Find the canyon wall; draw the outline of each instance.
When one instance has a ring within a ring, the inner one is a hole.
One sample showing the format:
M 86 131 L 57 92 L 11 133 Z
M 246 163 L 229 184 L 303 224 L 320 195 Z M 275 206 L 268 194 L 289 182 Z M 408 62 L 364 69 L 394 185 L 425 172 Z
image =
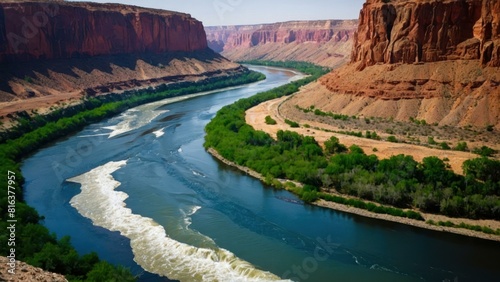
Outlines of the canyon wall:
M 400 1 L 368 0 L 360 14 L 358 31 L 354 34 L 354 47 L 352 53 L 352 62 L 361 62 L 361 68 L 379 63 L 407 63 L 430 62 L 454 60 L 476 60 L 481 59 L 483 65 L 499 67 L 500 63 L 500 1 L 494 0 L 442 1 Z
M 352 39 L 357 26 L 357 20 L 325 20 L 321 21 L 296 21 L 270 24 L 214 27 L 205 27 L 209 47 L 234 61 L 249 60 L 271 60 L 280 61 L 284 60 L 305 61 L 331 67 L 335 67 L 349 61 L 349 57 L 352 46 Z
M 197 21 L 187 14 L 115 4 L 102 4 L 78 2 L 16 2 L 0 2 L 0 62 L 12 62 L 27 61 L 35 59 L 67 59 L 76 57 L 149 52 L 157 53 L 175 51 L 193 51 L 202 50 L 207 47 L 206 36 L 201 22 Z
M 224 58 L 207 47 L 206 35 L 202 23 L 187 14 L 116 4 L 102 4 L 83 2 L 45 1 L 19 1 L 3 0 L 0 5 L 0 118 L 10 113 L 34 110 L 42 107 L 49 108 L 57 104 L 66 104 L 79 101 L 85 95 L 101 95 L 133 89 L 147 88 L 184 80 L 198 80 L 218 76 L 225 76 L 245 72 L 245 68 Z
M 336 70 L 320 79 L 317 88 L 327 88 L 329 94 L 321 96 L 326 102 L 321 105 L 324 109 L 350 114 L 391 117 L 401 120 L 407 120 L 411 117 L 442 125 L 464 126 L 469 125 L 481 127 L 493 125 L 500 130 L 500 1 L 494 0 L 367 0 L 360 14 L 359 27 L 355 34 L 350 64 Z

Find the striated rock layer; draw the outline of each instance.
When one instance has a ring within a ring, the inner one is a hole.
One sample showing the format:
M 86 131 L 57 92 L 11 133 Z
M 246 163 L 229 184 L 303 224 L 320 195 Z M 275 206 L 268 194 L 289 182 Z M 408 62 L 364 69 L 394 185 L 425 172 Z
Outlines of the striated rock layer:
M 196 80 L 239 73 L 245 71 L 243 67 L 228 60 L 208 48 L 204 29 L 201 23 L 187 14 L 115 4 L 101 4 L 81 2 L 43 1 L 4 1 L 0 5 L 0 117 L 11 113 L 51 107 L 57 103 L 61 104 L 80 99 L 84 95 L 98 95 L 132 89 L 153 87 L 162 84 L 187 80 Z
M 354 33 L 357 27 L 357 20 L 324 20 L 322 21 L 295 21 L 271 24 L 215 27 L 205 27 L 209 47 L 228 58 L 236 61 L 241 60 L 274 60 L 279 61 L 283 60 L 306 61 L 330 67 L 335 67 L 348 62 Z
M 360 62 L 362 67 L 373 65 L 379 63 L 407 63 L 430 62 L 453 60 L 474 60 L 481 59 L 482 65 L 500 67 L 500 1 L 494 0 L 448 0 L 444 1 L 432 0 L 409 1 L 397 0 L 392 1 L 376 0 L 368 0 L 360 14 L 359 27 L 354 37 L 354 45 L 351 62 Z
M 115 4 L 99 4 L 87 2 L 54 2 L 16 1 L 16 2 L 0 2 L 0 63 L 26 61 L 37 59 L 66 59 L 85 56 L 110 55 L 132 53 L 153 52 L 157 53 L 173 51 L 193 51 L 202 50 L 207 47 L 206 37 L 202 24 L 187 14 Z
M 492 0 L 447 0 L 443 1 L 431 0 L 406 1 L 402 0 L 367 0 L 360 14 L 359 27 L 355 34 L 350 65 L 340 68 L 322 78 L 318 87 L 327 89 L 328 95 L 323 90 L 323 98 L 333 102 L 323 103 L 324 110 L 332 110 L 352 114 L 392 117 L 402 120 L 407 120 L 412 117 L 443 125 L 472 125 L 481 127 L 493 125 L 500 130 L 500 1 Z

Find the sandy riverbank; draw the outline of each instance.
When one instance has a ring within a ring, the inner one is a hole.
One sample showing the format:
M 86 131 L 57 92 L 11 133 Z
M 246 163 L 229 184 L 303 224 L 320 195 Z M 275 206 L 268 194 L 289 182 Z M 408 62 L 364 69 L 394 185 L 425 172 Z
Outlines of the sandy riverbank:
M 390 221 L 436 231 L 446 232 L 478 238 L 496 241 L 500 242 L 500 236 L 461 228 L 437 226 L 426 223 L 427 220 L 440 221 L 450 221 L 456 224 L 463 222 L 467 224 L 474 225 L 487 226 L 495 230 L 500 227 L 500 222 L 493 220 L 476 220 L 457 218 L 451 218 L 440 215 L 421 213 L 425 220 L 423 221 L 383 214 L 378 214 L 365 210 L 327 201 L 321 199 L 311 204 L 321 207 L 328 208 L 335 210 L 359 215 L 376 219 Z M 207 151 L 213 156 L 225 164 L 236 168 L 257 179 L 264 180 L 264 177 L 259 173 L 246 167 L 237 164 L 224 158 L 213 148 L 209 148 Z

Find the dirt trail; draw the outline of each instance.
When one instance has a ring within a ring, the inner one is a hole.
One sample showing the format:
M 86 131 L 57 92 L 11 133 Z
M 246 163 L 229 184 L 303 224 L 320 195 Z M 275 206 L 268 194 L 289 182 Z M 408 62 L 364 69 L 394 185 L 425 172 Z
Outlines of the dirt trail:
M 442 159 L 448 158 L 451 167 L 454 172 L 461 174 L 463 173 L 461 166 L 465 160 L 477 158 L 477 155 L 468 152 L 452 151 L 447 151 L 409 144 L 387 142 L 328 132 L 322 130 L 312 129 L 315 127 L 335 131 L 340 131 L 343 129 L 329 125 L 312 121 L 304 120 L 296 120 L 292 117 L 288 118 L 301 124 L 309 124 L 311 128 L 299 127 L 301 128 L 292 128 L 284 122 L 284 118 L 279 111 L 280 105 L 290 97 L 283 97 L 278 99 L 268 101 L 254 107 L 246 111 L 246 122 L 257 130 L 261 130 L 276 138 L 276 135 L 279 130 L 291 130 L 303 135 L 313 136 L 323 147 L 324 142 L 332 136 L 336 136 L 342 143 L 348 147 L 354 144 L 359 146 L 368 154 L 374 154 L 381 159 L 388 158 L 394 155 L 404 154 L 413 156 L 415 160 L 420 161 L 424 158 L 430 156 L 436 156 Z M 276 125 L 269 125 L 265 123 L 265 117 L 269 115 L 278 122 Z M 376 147 L 376 152 L 373 151 Z

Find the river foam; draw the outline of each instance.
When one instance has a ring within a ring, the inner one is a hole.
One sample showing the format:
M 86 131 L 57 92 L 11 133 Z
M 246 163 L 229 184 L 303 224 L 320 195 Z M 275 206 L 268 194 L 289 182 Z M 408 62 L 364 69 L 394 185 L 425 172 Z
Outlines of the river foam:
M 93 224 L 113 231 L 118 231 L 124 236 L 130 239 L 135 261 L 147 271 L 181 281 L 280 281 L 279 277 L 271 273 L 257 269 L 251 264 L 237 257 L 229 251 L 222 248 L 198 248 L 169 238 L 164 227 L 156 223 L 153 219 L 132 213 L 132 210 L 126 207 L 125 200 L 129 197 L 126 193 L 114 190 L 121 184 L 113 178 L 112 173 L 127 165 L 127 160 L 117 162 L 110 162 L 79 176 L 69 179 L 67 181 L 81 184 L 81 193 L 72 198 L 70 203 L 82 215 L 92 220 Z M 197 211 L 200 207 L 194 207 L 186 214 L 188 218 Z

